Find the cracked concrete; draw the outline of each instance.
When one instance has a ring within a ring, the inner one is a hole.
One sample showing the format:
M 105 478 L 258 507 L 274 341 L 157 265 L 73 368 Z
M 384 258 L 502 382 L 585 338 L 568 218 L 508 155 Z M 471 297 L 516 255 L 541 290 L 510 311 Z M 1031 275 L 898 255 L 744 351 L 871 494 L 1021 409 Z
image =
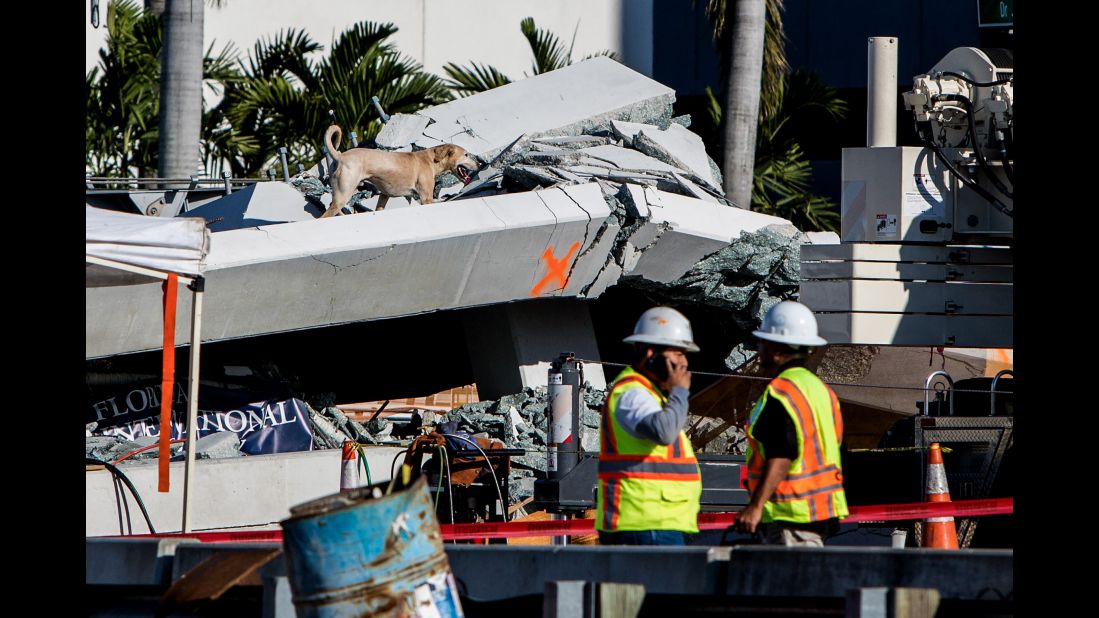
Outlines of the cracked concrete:
M 395 114 L 379 136 L 379 146 L 409 150 L 437 144 L 441 136 L 452 137 L 486 164 L 468 186 L 445 174 L 436 181 L 440 199 L 432 205 L 411 207 L 395 199 L 386 210 L 315 220 L 330 192 L 319 179 L 303 174 L 290 183 L 259 183 L 252 192 L 279 198 L 259 201 L 242 191 L 203 207 L 222 218 L 236 207 L 239 222 L 213 234 L 207 264 L 205 342 L 555 296 L 594 299 L 616 284 L 630 286 L 675 303 L 694 303 L 735 312 L 738 326 L 757 318 L 758 309 L 791 292 L 797 281 L 799 236 L 786 220 L 729 207 L 700 140 L 685 128 L 690 118 L 672 119 L 673 91 L 608 59 L 596 59 L 409 115 Z M 87 290 L 88 357 L 155 349 L 161 344 L 158 286 L 148 285 L 129 288 Z M 288 209 L 281 220 L 263 224 L 248 217 Z M 759 232 L 766 226 L 784 227 L 786 236 Z M 186 323 L 179 323 L 176 340 L 186 338 Z

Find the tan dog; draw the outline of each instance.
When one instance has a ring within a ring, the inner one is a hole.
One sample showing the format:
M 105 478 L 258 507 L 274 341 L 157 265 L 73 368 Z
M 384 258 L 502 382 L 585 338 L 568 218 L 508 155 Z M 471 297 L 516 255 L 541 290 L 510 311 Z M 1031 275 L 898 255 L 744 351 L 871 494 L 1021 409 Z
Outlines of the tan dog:
M 338 125 L 330 125 L 325 134 L 325 143 L 336 162 L 329 181 L 332 191 L 331 205 L 321 217 L 330 217 L 338 214 L 365 179 L 373 184 L 380 194 L 376 210 L 383 210 L 389 198 L 410 196 L 415 190 L 422 205 L 432 203 L 436 175 L 450 171 L 466 185 L 473 181 L 469 171 L 478 169 L 478 163 L 469 156 L 464 149 L 453 144 L 444 144 L 416 152 L 392 152 L 361 148 L 355 148 L 341 153 L 334 144 L 342 140 L 342 131 Z

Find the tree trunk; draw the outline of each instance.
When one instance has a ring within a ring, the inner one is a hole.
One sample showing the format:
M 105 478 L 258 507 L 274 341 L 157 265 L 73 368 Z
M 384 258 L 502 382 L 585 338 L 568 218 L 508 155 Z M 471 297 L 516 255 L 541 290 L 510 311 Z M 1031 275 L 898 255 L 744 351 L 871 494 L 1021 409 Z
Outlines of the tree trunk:
M 740 208 L 750 209 L 759 109 L 765 27 L 766 0 L 728 0 L 725 29 L 729 36 L 725 39 L 731 42 L 731 58 L 727 80 L 728 86 L 723 117 L 724 121 L 724 159 L 723 163 L 724 187 L 727 198 Z
M 204 0 L 167 0 L 163 17 L 164 29 L 164 42 L 162 55 L 159 118 L 159 173 L 161 177 L 176 178 L 187 178 L 196 172 L 200 161 L 200 147 L 202 99 Z

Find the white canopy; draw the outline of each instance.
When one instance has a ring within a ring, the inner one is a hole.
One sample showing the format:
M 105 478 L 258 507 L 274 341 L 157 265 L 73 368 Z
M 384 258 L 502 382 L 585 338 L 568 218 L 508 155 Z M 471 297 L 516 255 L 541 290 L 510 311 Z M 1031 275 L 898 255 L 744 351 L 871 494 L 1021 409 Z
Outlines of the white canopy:
M 176 276 L 183 282 L 197 284 L 191 287 L 193 295 L 190 350 L 187 428 L 182 525 L 182 532 L 190 532 L 190 499 L 193 480 L 197 418 L 202 297 L 204 288 L 201 276 L 205 269 L 205 257 L 209 250 L 210 234 L 202 218 L 177 218 L 165 219 L 115 212 L 86 206 L 86 288 L 144 283 Z M 174 352 L 174 345 L 167 345 L 164 351 L 166 383 L 162 384 L 162 402 L 170 402 L 174 370 L 169 362 Z M 160 475 L 159 491 L 168 492 L 168 457 L 162 457 L 158 463 Z M 170 434 L 165 423 L 161 433 L 161 453 L 167 453 Z M 175 294 L 166 294 L 165 310 L 175 314 Z M 175 330 L 167 325 L 166 331 L 171 333 Z
M 205 268 L 205 257 L 209 250 L 210 234 L 202 218 L 160 218 L 111 211 L 86 206 L 86 278 L 86 287 L 96 287 L 145 283 L 153 279 L 139 275 L 143 268 L 164 273 L 169 272 L 187 276 L 201 275 Z M 119 271 L 115 263 L 136 267 Z M 113 268 L 103 264 L 101 259 L 111 261 Z

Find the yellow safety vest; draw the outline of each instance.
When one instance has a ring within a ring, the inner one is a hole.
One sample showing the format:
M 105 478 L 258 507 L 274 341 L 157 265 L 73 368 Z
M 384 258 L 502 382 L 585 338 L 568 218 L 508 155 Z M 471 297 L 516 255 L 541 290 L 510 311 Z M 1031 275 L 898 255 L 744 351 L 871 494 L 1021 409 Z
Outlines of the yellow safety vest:
M 597 508 L 595 526 L 597 530 L 606 531 L 675 530 L 690 533 L 698 532 L 697 519 L 702 486 L 700 472 L 691 444 L 684 432 L 680 431 L 676 441 L 666 446 L 632 436 L 624 430 L 617 418 L 617 406 L 622 395 L 629 390 L 642 389 L 651 394 L 662 408 L 668 399 L 649 379 L 629 367 L 620 373 L 611 387 L 602 410 L 601 447 L 598 470 Z
M 754 493 L 762 479 L 766 455 L 755 436 L 755 424 L 769 398 L 779 401 L 793 420 L 798 440 L 798 456 L 791 464 L 785 477 L 764 507 L 761 522 L 786 521 L 796 523 L 807 523 L 848 516 L 848 509 L 842 482 L 840 447 L 843 435 L 843 423 L 838 400 L 834 392 L 807 368 L 795 367 L 784 371 L 770 383 L 751 412 L 747 434 L 748 490 Z

